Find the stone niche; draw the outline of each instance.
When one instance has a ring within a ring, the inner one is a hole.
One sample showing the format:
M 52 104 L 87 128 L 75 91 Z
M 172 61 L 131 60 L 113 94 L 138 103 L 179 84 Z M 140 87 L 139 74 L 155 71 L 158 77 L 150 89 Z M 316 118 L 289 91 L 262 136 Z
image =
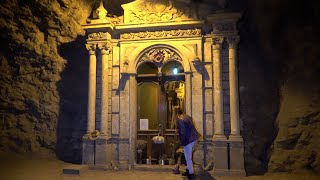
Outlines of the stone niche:
M 240 132 L 238 92 L 237 52 L 237 45 L 239 38 L 235 24 L 241 16 L 239 13 L 215 13 L 207 14 L 205 20 L 200 20 L 195 9 L 187 2 L 167 0 L 138 0 L 127 4 L 123 4 L 124 15 L 119 17 L 110 17 L 102 1 L 97 9 L 93 11 L 95 18 L 88 20 L 86 24 L 81 25 L 87 34 L 86 46 L 89 53 L 89 74 L 88 117 L 85 128 L 87 133 L 83 138 L 82 162 L 96 168 L 110 169 L 114 168 L 127 169 L 134 169 L 137 165 L 137 137 L 143 137 L 148 141 L 147 148 L 153 148 L 151 138 L 161 132 L 165 139 L 165 150 L 170 139 L 175 137 L 174 129 L 167 128 L 153 129 L 143 132 L 138 128 L 138 118 L 140 106 L 138 106 L 138 90 L 143 78 L 155 79 L 156 84 L 167 78 L 173 78 L 173 74 L 163 73 L 164 66 L 172 62 L 181 64 L 181 70 L 178 75 L 184 83 L 184 98 L 183 105 L 186 113 L 192 117 L 198 130 L 202 135 L 195 152 L 194 160 L 200 170 L 212 163 L 216 164 L 210 172 L 215 175 L 245 175 L 243 157 L 243 141 Z M 153 73 L 142 76 L 137 70 L 142 63 L 148 63 L 156 69 Z M 149 149 L 146 153 L 152 154 L 153 149 Z M 159 118 L 162 111 L 158 110 Z M 170 112 L 170 107 L 165 110 Z M 159 157 L 150 157 L 156 159 Z

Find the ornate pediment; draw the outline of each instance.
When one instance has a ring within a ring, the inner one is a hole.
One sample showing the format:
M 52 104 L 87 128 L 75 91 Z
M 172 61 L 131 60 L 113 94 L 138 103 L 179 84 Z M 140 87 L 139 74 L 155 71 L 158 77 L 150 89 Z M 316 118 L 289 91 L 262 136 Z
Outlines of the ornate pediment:
M 188 20 L 196 20 L 194 13 L 190 5 L 182 2 L 178 2 L 173 0 L 137 0 L 127 4 L 121 5 L 124 10 L 124 24 L 145 24 L 149 23 L 168 22 L 176 22 Z

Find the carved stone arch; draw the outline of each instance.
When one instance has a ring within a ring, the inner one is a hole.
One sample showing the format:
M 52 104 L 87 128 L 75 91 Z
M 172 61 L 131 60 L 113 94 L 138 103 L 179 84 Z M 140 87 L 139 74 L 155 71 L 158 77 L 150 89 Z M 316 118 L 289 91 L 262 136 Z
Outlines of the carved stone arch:
M 184 69 L 185 73 L 186 72 L 190 71 L 190 65 L 188 60 L 185 55 L 183 55 L 179 49 L 167 44 L 157 44 L 148 47 L 142 50 L 136 57 L 134 63 L 131 64 L 135 67 L 133 67 L 129 68 L 136 71 L 139 64 L 145 61 L 150 61 L 161 67 L 165 62 L 175 60 L 175 61 L 179 61 L 182 65 Z
M 157 72 L 160 72 L 160 70 L 158 66 L 157 66 L 158 65 L 151 61 L 143 61 L 139 63 L 136 65 L 136 72 L 138 75 L 138 70 L 140 66 L 142 66 L 147 63 L 151 63 L 156 66 L 155 67 L 157 67 Z

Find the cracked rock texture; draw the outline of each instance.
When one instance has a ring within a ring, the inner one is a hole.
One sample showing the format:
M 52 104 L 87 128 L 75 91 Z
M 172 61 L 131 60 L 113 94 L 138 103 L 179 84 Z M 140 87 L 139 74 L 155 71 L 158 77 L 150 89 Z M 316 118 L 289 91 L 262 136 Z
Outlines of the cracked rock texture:
M 79 22 L 86 19 L 85 15 L 90 13 L 89 2 L 83 1 L 61 0 L 6 0 L 1 2 L 0 9 L 0 36 L 1 40 L 0 61 L 0 83 L 1 88 L 0 97 L 1 99 L 0 104 L 1 114 L 0 149 L 4 151 L 11 151 L 19 153 L 25 153 L 34 152 L 46 156 L 54 156 L 55 152 L 57 137 L 57 124 L 60 114 L 61 93 L 58 90 L 57 84 L 61 79 L 61 74 L 65 68 L 67 60 L 59 54 L 59 45 L 75 40 L 77 36 L 84 35 L 84 31 L 80 27 Z

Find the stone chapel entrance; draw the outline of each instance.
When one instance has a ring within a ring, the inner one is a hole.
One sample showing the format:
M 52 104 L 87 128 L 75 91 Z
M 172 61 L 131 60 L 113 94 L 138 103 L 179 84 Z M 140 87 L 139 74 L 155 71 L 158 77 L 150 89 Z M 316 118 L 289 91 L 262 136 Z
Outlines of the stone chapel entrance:
M 100 0 L 100 6 L 92 11 L 92 16 L 82 26 L 87 34 L 86 45 L 89 55 L 88 109 L 87 118 L 84 122 L 85 130 L 82 140 L 82 163 L 97 168 L 111 169 L 116 166 L 120 169 L 135 169 L 137 160 L 138 151 L 140 156 L 142 151 L 137 150 L 142 139 L 146 142 L 141 159 L 154 158 L 153 165 L 164 153 L 169 159 L 173 156 L 178 138 L 175 134 L 174 124 L 172 120 L 172 107 L 177 105 L 181 107 L 192 117 L 202 136 L 194 156 L 194 162 L 206 167 L 209 162 L 214 162 L 214 168 L 210 173 L 214 175 L 245 175 L 244 164 L 244 144 L 241 134 L 241 120 L 239 114 L 238 76 L 237 57 L 239 37 L 237 29 L 237 21 L 241 18 L 241 13 L 220 11 L 210 12 L 210 8 L 200 13 L 189 3 L 185 1 L 163 0 L 136 0 L 121 6 L 125 12 L 120 16 L 109 16 L 102 0 Z M 154 144 L 152 138 L 160 133 L 166 141 L 163 145 Z M 142 118 L 148 124 L 140 123 Z
M 151 158 L 151 163 L 158 163 L 159 158 L 164 156 L 169 159 L 174 157 L 175 150 L 178 146 L 178 136 L 175 130 L 174 114 L 173 107 L 178 106 L 185 110 L 185 76 L 183 67 L 179 61 L 171 60 L 163 64 L 151 61 L 142 63 L 137 67 L 138 99 L 137 136 L 137 140 L 143 140 L 147 143 L 142 155 L 142 162 L 145 163 L 145 158 Z M 163 136 L 165 140 L 164 144 L 154 144 L 152 138 L 158 135 Z

